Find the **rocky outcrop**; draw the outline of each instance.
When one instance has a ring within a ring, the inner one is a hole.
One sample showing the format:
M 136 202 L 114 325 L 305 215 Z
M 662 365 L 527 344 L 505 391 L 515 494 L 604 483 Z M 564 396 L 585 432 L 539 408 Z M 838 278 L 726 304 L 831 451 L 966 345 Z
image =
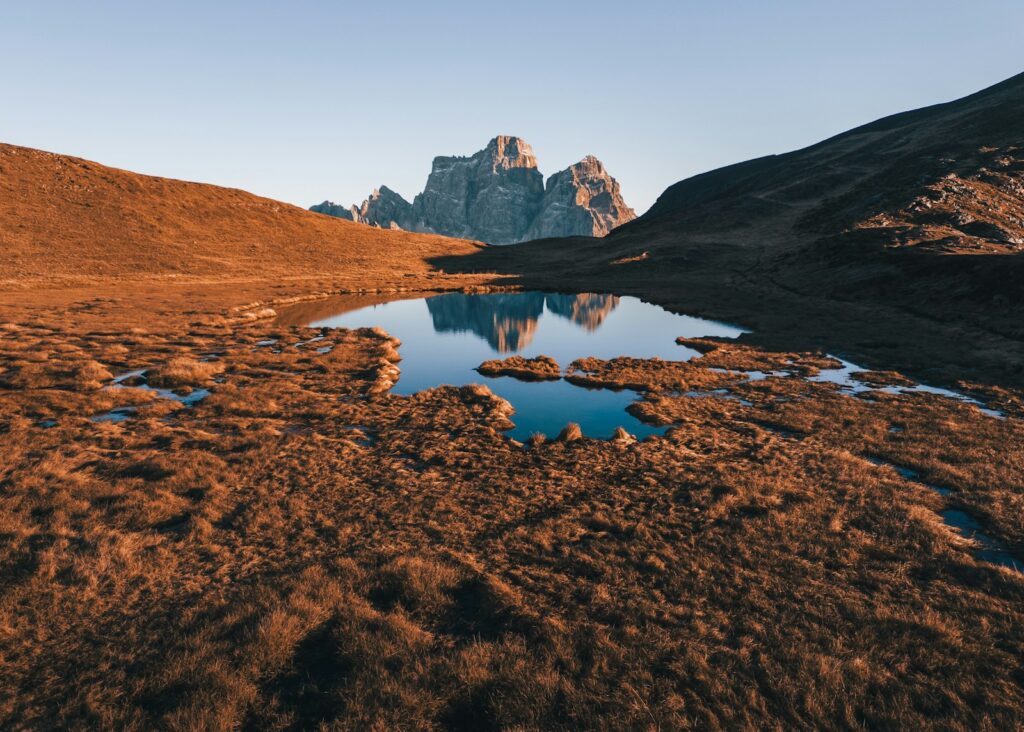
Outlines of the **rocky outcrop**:
M 526 238 L 531 239 L 585 235 L 599 237 L 603 236 L 616 227 L 635 218 L 635 213 L 623 200 L 618 182 L 608 174 L 602 163 L 595 156 L 587 156 L 581 161 L 553 175 L 548 179 L 541 209 L 531 225 Z
M 635 218 L 635 214 L 622 200 L 618 184 L 595 157 L 591 156 L 550 177 L 546 187 L 532 148 L 522 139 L 510 136 L 497 136 L 484 149 L 471 156 L 442 156 L 435 158 L 424 190 L 410 203 L 383 185 L 360 206 L 347 209 L 328 202 L 311 207 L 316 211 L 384 228 L 398 228 L 477 240 L 499 245 L 516 243 L 530 239 L 559 236 L 603 236 L 616 226 Z
M 315 212 L 349 220 L 353 220 L 352 207 L 346 207 L 325 199 L 322 203 L 311 206 L 309 210 Z
M 485 149 L 469 157 L 435 157 L 424 191 L 416 197 L 413 204 L 418 230 L 484 241 L 494 244 L 510 244 L 524 240 L 534 218 L 541 208 L 544 191 L 544 183 L 532 149 L 528 143 L 516 137 L 500 136 L 491 140 Z
M 367 199 L 358 207 L 352 206 L 353 219 L 358 222 L 384 228 L 395 228 L 407 230 L 415 230 L 414 221 L 413 206 L 399 194 L 384 185 L 373 191 Z

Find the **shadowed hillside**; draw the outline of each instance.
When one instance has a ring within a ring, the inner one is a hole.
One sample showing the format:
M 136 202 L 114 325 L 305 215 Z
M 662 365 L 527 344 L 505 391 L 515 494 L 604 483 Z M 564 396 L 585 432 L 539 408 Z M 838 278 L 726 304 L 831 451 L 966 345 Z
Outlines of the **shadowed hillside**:
M 438 236 L 376 230 L 233 189 L 136 174 L 77 158 L 8 145 L 0 145 L 0 286 L 39 284 L 97 284 L 125 279 L 224 280 L 243 278 L 295 278 L 361 271 L 369 279 L 398 269 L 424 271 L 423 258 L 437 254 L 473 252 L 478 245 Z
M 442 260 L 445 267 L 467 271 L 497 271 L 515 275 L 535 284 L 576 282 L 582 287 L 637 293 L 667 305 L 739 320 L 782 341 L 802 346 L 823 345 L 903 364 L 917 370 L 953 364 L 957 375 L 1019 379 L 1024 295 L 1024 121 L 1024 74 L 963 99 L 888 117 L 791 153 L 752 160 L 689 178 L 667 189 L 647 214 L 600 239 L 577 238 L 531 242 L 509 250 L 489 250 L 469 258 Z M 881 340 L 882 325 L 891 335 Z

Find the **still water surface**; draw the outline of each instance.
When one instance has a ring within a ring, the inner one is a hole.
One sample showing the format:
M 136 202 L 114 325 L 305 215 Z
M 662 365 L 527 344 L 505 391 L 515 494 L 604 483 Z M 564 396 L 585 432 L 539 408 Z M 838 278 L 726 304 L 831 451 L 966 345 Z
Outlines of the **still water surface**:
M 393 392 L 404 395 L 444 384 L 482 383 L 515 406 L 513 438 L 524 440 L 537 431 L 553 437 L 569 422 L 578 422 L 587 437 L 608 438 L 619 425 L 640 438 L 661 432 L 663 428 L 643 424 L 624 409 L 639 397 L 637 392 L 582 388 L 565 381 L 523 382 L 510 377 L 486 378 L 474 370 L 482 361 L 516 355 L 531 357 L 543 354 L 555 358 L 563 370 L 575 359 L 590 356 L 606 359 L 622 356 L 685 361 L 699 354 L 675 343 L 675 337 L 735 337 L 744 332 L 735 327 L 691 316 L 677 315 L 633 297 L 602 294 L 565 294 L 527 292 L 476 294 L 453 293 L 374 305 L 317 319 L 309 324 L 314 327 L 351 328 L 379 326 L 401 340 L 401 377 Z

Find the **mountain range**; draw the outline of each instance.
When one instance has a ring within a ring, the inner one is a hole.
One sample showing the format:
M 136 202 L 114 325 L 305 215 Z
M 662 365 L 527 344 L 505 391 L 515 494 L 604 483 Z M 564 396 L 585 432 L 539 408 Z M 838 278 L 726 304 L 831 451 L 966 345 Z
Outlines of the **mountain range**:
M 386 185 L 374 190 L 362 204 L 344 207 L 327 200 L 311 207 L 312 211 L 379 227 L 440 234 L 498 245 L 511 244 L 533 239 L 572 236 L 602 237 L 616 227 L 635 218 L 635 213 L 623 200 L 619 185 L 596 157 L 590 156 L 549 177 L 546 186 L 530 144 L 517 137 L 499 136 L 492 139 L 485 148 L 470 156 L 440 156 L 435 158 L 424 189 L 411 203 Z

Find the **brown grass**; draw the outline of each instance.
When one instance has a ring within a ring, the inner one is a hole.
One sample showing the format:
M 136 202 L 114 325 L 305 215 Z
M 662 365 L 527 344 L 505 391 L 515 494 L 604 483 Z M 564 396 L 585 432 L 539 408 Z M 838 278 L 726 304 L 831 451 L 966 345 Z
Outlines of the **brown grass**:
M 76 158 L 0 143 L 0 250 L 0 286 L 18 288 L 108 284 L 120 281 L 138 282 L 146 279 L 165 285 L 186 282 L 255 280 L 283 282 L 359 274 L 363 284 L 384 278 L 399 265 L 405 273 L 427 274 L 426 258 L 442 254 L 477 251 L 479 245 L 457 239 L 372 228 L 316 213 L 234 189 L 136 174 Z
M 292 326 L 150 328 L 132 334 L 76 331 L 55 322 L 25 326 L 0 344 L 0 361 L 7 374 L 34 353 L 76 354 L 112 372 L 176 362 L 194 385 L 199 355 L 218 351 L 224 381 L 206 384 L 214 393 L 191 409 L 132 389 L 96 391 L 75 377 L 37 379 L 0 395 L 0 558 L 4 587 L 0 602 L 1 718 L 7 727 L 230 728 L 420 728 L 480 729 L 841 727 L 1008 728 L 1021 724 L 1024 692 L 1014 659 L 1024 654 L 1023 578 L 985 563 L 937 517 L 946 504 L 967 508 L 1006 543 L 1021 549 L 1022 422 L 985 417 L 972 407 L 925 395 L 881 395 L 868 402 L 798 378 L 770 378 L 755 382 L 708 368 L 714 364 L 810 371 L 823 362 L 815 355 L 721 344 L 696 361 L 584 360 L 576 368 L 605 385 L 642 385 L 641 412 L 672 425 L 665 437 L 604 442 L 575 435 L 521 446 L 500 434 L 516 416 L 484 386 L 442 387 L 404 398 L 373 388 L 392 365 L 394 342 L 380 331 L 334 331 L 309 347 L 292 345 L 320 332 Z M 119 404 L 139 405 L 134 420 L 96 425 L 86 417 Z M 723 385 L 752 404 L 684 393 Z M 921 483 L 865 460 L 870 455 L 919 471 Z M 943 500 L 924 481 L 954 491 Z M 274 337 L 281 352 L 254 343 Z
M 519 356 L 513 356 L 503 359 L 485 361 L 477 367 L 477 371 L 486 376 L 500 376 L 505 375 L 527 381 L 554 380 L 561 378 L 561 369 L 557 361 L 547 355 L 540 355 L 534 358 L 526 358 Z
M 147 380 L 150 385 L 160 387 L 196 386 L 210 383 L 214 376 L 224 371 L 224 365 L 217 361 L 204 362 L 188 357 L 175 357 L 164 364 L 147 372 Z
M 921 394 L 851 398 L 831 386 L 788 377 L 749 382 L 736 372 L 785 370 L 804 376 L 834 364 L 820 352 L 835 342 L 870 355 L 873 368 L 907 362 L 947 379 L 964 378 L 1008 406 L 1021 405 L 1012 308 L 984 327 L 960 330 L 939 318 L 964 300 L 927 302 L 923 316 L 879 302 L 849 303 L 828 290 L 842 279 L 813 259 L 788 263 L 814 280 L 813 297 L 777 281 L 778 261 L 763 261 L 761 244 L 785 242 L 796 218 L 816 203 L 789 191 L 792 206 L 748 195 L 742 204 L 782 214 L 722 233 L 728 209 L 687 208 L 689 240 L 681 244 L 677 222 L 587 243 L 529 246 L 472 260 L 467 269 L 528 257 L 534 281 L 573 282 L 751 318 L 759 331 L 737 343 L 683 341 L 707 353 L 693 362 L 581 359 L 569 369 L 580 384 L 643 391 L 633 411 L 668 428 L 662 437 L 599 441 L 568 428 L 562 439 L 508 440 L 512 408 L 482 385 L 441 387 L 403 398 L 392 394 L 401 347 L 380 331 L 333 331 L 309 348 L 308 316 L 270 320 L 285 304 L 344 290 L 349 297 L 395 297 L 405 290 L 511 284 L 485 272 L 453 277 L 432 270 L 427 257 L 475 250 L 470 244 L 356 227 L 237 192 L 127 174 L 78 160 L 4 146 L 0 235 L 3 326 L 0 361 L 0 727 L 16 729 L 763 729 L 1012 729 L 1024 726 L 1024 578 L 985 562 L 938 517 L 947 506 L 966 509 L 1012 549 L 1024 551 L 1024 421 L 987 418 L 971 406 Z M 160 368 L 212 394 L 191 408 L 140 389 L 101 389 L 111 373 Z M 95 423 L 89 417 L 126 405 L 137 409 L 126 423 Z M 211 352 L 223 370 L 211 384 L 198 359 Z M 869 457 L 918 471 L 913 480 Z M 902 298 L 921 295 L 918 279 Z

